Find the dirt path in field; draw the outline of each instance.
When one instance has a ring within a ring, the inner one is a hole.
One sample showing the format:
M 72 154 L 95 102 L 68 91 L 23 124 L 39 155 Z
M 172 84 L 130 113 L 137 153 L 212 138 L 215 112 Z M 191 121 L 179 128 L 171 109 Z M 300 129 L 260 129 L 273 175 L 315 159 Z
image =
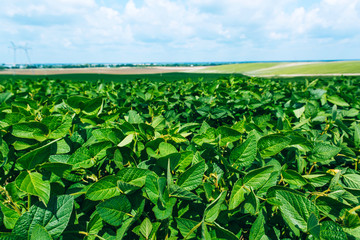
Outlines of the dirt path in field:
M 12 70 L 8 69 L 0 72 L 0 74 L 14 75 L 44 75 L 67 74 L 74 74 L 81 73 L 86 74 L 84 73 L 93 74 L 115 74 L 113 75 L 120 74 L 128 75 L 135 74 L 152 74 L 161 73 L 184 72 L 191 72 L 203 69 L 206 67 L 199 66 L 194 67 L 130 67 L 108 68 L 67 68 L 61 69 L 63 68 L 45 69 L 16 69 Z
M 331 74 L 284 74 L 276 75 L 272 74 L 265 75 L 267 74 L 261 75 L 262 74 L 251 75 L 249 76 L 262 77 L 303 77 L 320 76 L 360 76 L 360 73 L 333 73 Z
M 246 72 L 246 73 L 250 75 L 254 74 L 254 75 L 260 72 L 261 75 L 261 72 L 282 68 L 285 68 L 290 67 L 303 65 L 316 64 L 321 63 L 319 62 L 295 62 L 293 63 L 285 63 L 270 67 L 266 68 L 262 68 L 257 70 Z

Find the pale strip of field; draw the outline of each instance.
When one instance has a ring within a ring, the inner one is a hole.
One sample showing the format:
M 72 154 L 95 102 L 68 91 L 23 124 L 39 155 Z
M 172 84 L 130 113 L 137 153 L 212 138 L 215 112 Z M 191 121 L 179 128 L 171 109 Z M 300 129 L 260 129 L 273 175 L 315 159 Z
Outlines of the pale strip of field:
M 246 75 L 257 76 L 288 76 L 329 76 L 352 75 L 360 75 L 360 61 L 335 61 L 333 62 L 281 62 L 269 63 L 271 62 L 263 63 L 246 63 L 226 65 L 204 68 L 206 69 L 199 70 L 199 72 L 203 72 L 224 73 L 241 73 Z
M 20 75 L 47 75 L 68 74 L 115 74 L 113 75 L 120 74 L 128 75 L 137 74 L 153 74 L 160 73 L 183 72 L 192 72 L 199 71 L 205 67 L 201 67 L 195 66 L 197 67 L 131 67 L 109 68 L 60 68 L 38 69 L 14 69 L 12 70 L 8 69 L 0 72 L 0 74 L 4 74 L 13 75 L 13 74 Z
M 278 66 L 284 64 L 282 63 L 272 63 L 268 62 L 270 63 L 250 63 L 230 64 L 217 66 L 207 67 L 203 69 L 199 70 L 199 72 L 208 73 L 246 73 L 252 71 L 256 71 L 256 70 L 268 68 Z

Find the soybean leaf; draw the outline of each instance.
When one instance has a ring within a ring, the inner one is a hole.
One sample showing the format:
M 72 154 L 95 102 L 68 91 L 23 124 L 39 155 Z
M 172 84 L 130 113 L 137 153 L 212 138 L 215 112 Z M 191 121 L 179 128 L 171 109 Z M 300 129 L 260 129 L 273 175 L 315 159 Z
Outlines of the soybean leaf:
M 312 212 L 318 217 L 318 212 L 317 208 L 315 204 L 301 194 L 294 191 L 290 191 L 285 188 L 276 187 L 269 189 L 270 193 L 269 191 L 268 197 L 274 197 L 276 200 L 282 215 L 286 223 L 293 229 L 299 229 L 305 232 L 307 231 L 307 222 Z
M 123 147 L 129 144 L 133 141 L 134 137 L 134 134 L 130 134 L 124 138 L 117 146 L 119 147 Z
M 245 185 L 251 187 L 255 190 L 259 189 L 262 186 L 266 183 L 266 180 L 268 180 L 273 170 L 274 166 L 266 166 L 261 168 L 255 169 L 249 172 L 244 176 L 243 181 L 243 185 Z
M 39 240 L 37 239 L 46 240 L 52 240 L 52 238 L 51 236 L 44 227 L 38 224 L 33 228 L 33 229 L 30 240 Z
M 356 124 L 354 128 L 355 128 L 354 133 L 354 144 L 356 148 L 359 148 L 360 146 L 360 124 Z
M 103 129 L 97 129 L 93 131 L 92 130 L 92 135 L 100 142 L 105 141 L 109 141 L 117 145 L 122 140 L 120 139 L 124 139 L 124 134 L 119 130 L 115 128 L 105 128 Z
M 241 133 L 234 129 L 227 127 L 221 126 L 223 127 L 219 127 L 216 131 L 217 135 L 220 136 L 220 146 L 225 146 L 226 144 L 234 142 L 240 139 L 241 135 Z
M 104 226 L 102 218 L 100 216 L 96 210 L 92 215 L 91 214 L 90 220 L 87 226 L 87 232 L 92 235 L 94 234 L 98 234 Z
M 334 221 L 336 220 L 345 214 L 346 210 L 350 210 L 351 208 L 350 206 L 340 202 L 335 199 L 328 197 L 324 196 L 320 196 L 320 197 L 316 199 L 316 205 L 321 212 L 326 216 L 330 218 Z
M 310 233 L 317 238 L 321 237 L 320 236 L 320 226 L 319 221 L 315 215 L 316 214 L 312 213 L 311 214 L 308 220 L 307 225 L 307 229 L 309 233 Z
M 346 101 L 337 95 L 330 95 L 332 96 L 327 96 L 327 100 L 332 103 L 338 106 L 346 107 L 350 106 Z
M 257 144 L 256 137 L 254 133 L 252 131 L 246 141 L 239 146 L 233 149 L 230 155 L 229 159 L 230 161 L 233 165 L 242 167 L 250 165 L 254 160 L 256 156 L 257 150 Z
M 149 176 L 146 176 L 145 186 L 145 190 L 151 202 L 152 202 L 155 204 L 157 204 L 159 198 L 161 193 L 163 192 L 166 187 L 166 179 L 162 177 L 160 178 L 156 176 L 152 175 L 147 175 Z
M 274 155 L 278 153 L 286 147 L 291 143 L 291 139 L 282 135 L 278 134 L 272 134 L 263 137 L 259 139 L 258 144 L 259 151 L 262 156 L 265 157 L 269 157 Z
M 25 123 L 21 123 L 14 125 L 13 125 L 11 134 L 16 137 L 30 139 L 34 139 L 41 142 L 47 139 L 47 135 L 49 134 L 49 130 L 46 125 L 43 124 L 38 122 L 23 122 Z
M 42 122 L 44 124 L 48 127 L 49 131 L 48 139 L 54 139 L 61 138 L 69 134 L 69 131 L 72 125 L 72 118 L 68 115 L 64 115 L 66 116 L 50 116 L 43 119 Z
M 343 177 L 343 181 L 344 183 L 347 187 L 352 188 L 359 189 L 360 187 L 360 175 L 358 174 L 344 174 Z
M 266 235 L 265 232 L 265 224 L 266 224 L 265 220 L 264 211 L 260 211 L 255 221 L 251 227 L 250 232 L 249 239 L 257 240 L 261 240 Z
M 142 223 L 141 222 L 140 228 L 139 230 L 142 235 L 147 239 L 149 239 L 149 237 L 152 231 L 153 226 L 152 225 L 151 221 L 147 218 L 145 218 Z
M 178 185 L 184 189 L 190 191 L 195 189 L 201 184 L 205 170 L 205 163 L 206 162 L 202 161 L 194 165 L 187 170 L 181 175 L 180 176 L 177 182 L 177 186 Z
M 16 211 L 12 209 L 7 207 L 0 202 L 0 212 L 2 212 L 3 216 L 3 221 L 5 228 L 9 229 L 13 229 L 14 227 L 16 222 L 20 216 L 19 215 Z
M 18 219 L 12 232 L 15 235 L 24 239 L 25 239 L 32 234 L 34 227 L 38 224 L 44 227 L 48 232 L 52 238 L 58 238 L 63 232 L 67 226 L 71 215 L 74 203 L 74 197 L 67 195 L 59 195 L 61 196 L 52 197 L 49 202 L 47 206 L 40 202 L 37 203 L 32 206 L 29 211 L 25 213 Z
M 190 231 L 199 223 L 193 220 L 182 218 L 175 218 L 177 225 L 178 228 L 182 236 L 184 237 L 188 236 L 189 239 L 196 237 L 196 233 L 194 230 L 191 234 Z
M 155 173 L 151 171 L 146 169 L 136 168 L 122 168 L 117 174 L 117 175 L 119 179 L 117 182 L 119 188 L 125 193 L 129 193 L 135 190 L 139 189 L 144 186 L 146 180 L 146 176 L 151 174 L 155 176 Z
M 311 152 L 311 154 L 308 159 L 312 162 L 322 162 L 330 159 L 340 152 L 341 150 L 341 148 L 334 146 L 324 142 L 316 142 L 314 146 L 314 148 Z
M 162 203 L 157 203 L 159 204 L 155 205 L 153 209 L 152 209 L 155 214 L 155 217 L 159 220 L 163 220 L 169 218 L 172 214 L 174 205 L 176 204 L 177 199 L 175 198 L 169 198 L 166 202 Z
M 123 239 L 127 232 L 133 222 L 133 219 L 129 218 L 125 220 L 124 220 L 122 224 L 121 223 L 121 227 L 118 228 L 116 234 L 116 239 L 119 240 Z
M 102 97 L 98 97 L 88 101 L 84 104 L 83 111 L 86 115 L 94 115 L 99 114 L 100 110 L 101 111 L 103 103 L 103 101 Z
M 227 191 L 224 191 L 220 193 L 220 194 L 213 202 L 206 207 L 204 214 L 204 220 L 209 223 L 213 223 L 217 218 L 221 210 L 221 206 L 225 199 Z
M 347 237 L 344 231 L 340 225 L 332 221 L 325 221 L 321 223 L 320 234 L 320 239 L 324 239 L 339 240 L 347 239 Z
M 47 161 L 54 151 L 54 149 L 58 140 L 55 140 L 39 148 L 33 150 L 23 155 L 17 159 L 17 163 L 18 163 L 24 168 L 30 170 L 34 169 L 38 164 L 41 164 Z
M 87 190 L 86 195 L 87 198 L 93 201 L 96 201 L 108 199 L 117 196 L 121 194 L 120 190 L 117 186 L 117 180 L 119 179 L 114 176 L 107 176 L 92 184 L 90 188 Z
M 139 124 L 144 122 L 140 115 L 135 111 L 134 110 L 130 110 L 128 113 L 127 121 L 131 124 Z
M 36 172 L 32 172 L 24 171 L 16 178 L 16 186 L 21 190 L 31 195 L 33 195 L 37 196 L 46 204 L 48 203 L 50 196 L 50 182 L 46 180 L 42 179 L 45 177 L 41 174 Z
M 298 172 L 291 170 L 285 170 L 287 171 L 282 171 L 282 175 L 284 179 L 284 181 L 288 183 L 293 185 L 300 186 L 300 187 L 306 185 L 308 183 Z
M 174 197 L 187 200 L 201 200 L 201 198 L 195 194 L 191 192 L 186 190 L 179 186 L 174 184 L 173 183 L 170 187 L 170 197 Z
M 242 179 L 239 179 L 234 185 L 232 190 L 231 193 L 229 204 L 229 210 L 235 209 L 237 207 L 245 200 L 245 194 L 249 192 L 248 191 L 243 185 L 243 183 Z
M 97 205 L 96 210 L 102 219 L 106 222 L 113 226 L 120 226 L 124 220 L 128 217 L 127 213 L 130 213 L 131 209 L 131 204 L 125 195 L 120 195 L 106 200 Z

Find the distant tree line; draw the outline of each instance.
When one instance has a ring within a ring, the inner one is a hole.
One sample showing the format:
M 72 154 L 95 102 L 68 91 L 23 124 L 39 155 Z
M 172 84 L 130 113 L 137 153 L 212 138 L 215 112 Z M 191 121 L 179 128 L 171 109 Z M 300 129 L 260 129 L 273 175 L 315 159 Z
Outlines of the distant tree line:
M 208 62 L 210 63 L 134 63 L 112 64 L 105 64 L 101 63 L 97 64 L 28 64 L 17 64 L 13 66 L 6 65 L 4 64 L 0 65 L 0 70 L 11 69 L 36 69 L 47 68 L 45 69 L 54 68 L 64 68 L 62 69 L 71 68 L 93 68 L 106 67 L 110 68 L 129 67 L 142 67 L 140 68 L 149 67 L 179 67 L 202 66 L 210 66 L 221 65 L 225 63 Z

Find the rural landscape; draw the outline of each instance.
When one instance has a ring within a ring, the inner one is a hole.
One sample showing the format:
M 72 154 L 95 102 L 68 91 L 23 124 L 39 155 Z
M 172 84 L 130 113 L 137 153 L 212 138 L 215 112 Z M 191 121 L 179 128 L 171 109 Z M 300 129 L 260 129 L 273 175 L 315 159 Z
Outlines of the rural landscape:
M 3 2 L 0 13 L 0 171 L 0 240 L 198 240 L 360 240 L 360 26 L 360 0 L 278 0 L 275 5 L 272 1 L 158 0 L 41 0 L 35 1 L 14 0 Z
M 359 202 L 360 196 L 359 152 L 360 142 L 360 98 L 359 77 L 355 75 L 359 62 L 352 62 L 353 69 L 348 71 L 350 63 L 338 62 L 347 73 L 307 76 L 309 69 L 292 77 L 258 77 L 242 75 L 237 69 L 268 69 L 279 64 L 268 63 L 227 65 L 197 68 L 186 72 L 139 74 L 144 69 L 138 69 L 136 74 L 65 73 L 56 75 L 1 75 L 0 96 L 1 110 L 1 235 L 2 239 L 248 239 L 357 239 L 360 234 Z M 315 64 L 306 64 L 313 69 Z

